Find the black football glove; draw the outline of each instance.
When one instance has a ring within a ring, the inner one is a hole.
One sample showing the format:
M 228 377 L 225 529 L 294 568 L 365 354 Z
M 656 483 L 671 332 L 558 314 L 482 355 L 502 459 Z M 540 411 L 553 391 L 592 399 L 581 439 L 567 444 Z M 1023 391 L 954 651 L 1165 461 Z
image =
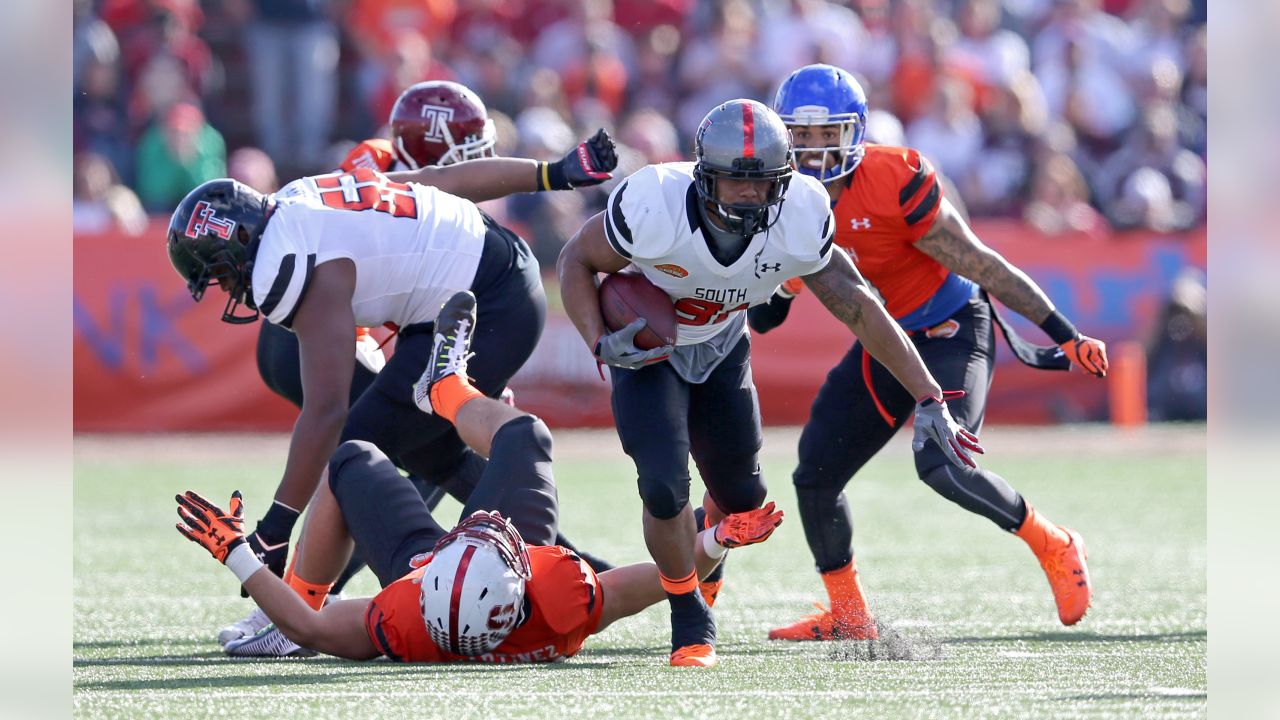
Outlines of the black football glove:
M 559 161 L 544 164 L 540 180 L 543 190 L 562 190 L 597 185 L 611 178 L 618 161 L 615 144 L 608 132 L 602 128 L 594 136 L 578 145 Z

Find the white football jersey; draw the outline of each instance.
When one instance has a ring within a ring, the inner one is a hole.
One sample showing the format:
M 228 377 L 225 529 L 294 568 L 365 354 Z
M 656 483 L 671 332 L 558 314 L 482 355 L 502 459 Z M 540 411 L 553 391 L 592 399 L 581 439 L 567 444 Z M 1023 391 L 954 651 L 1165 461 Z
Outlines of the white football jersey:
M 393 182 L 373 169 L 359 168 L 349 173 L 340 172 L 298 179 L 285 186 L 275 196 L 277 206 L 266 227 L 254 261 L 252 280 L 253 299 L 268 320 L 288 328 L 317 266 L 340 257 L 352 260 L 358 270 L 352 305 L 357 326 L 374 327 L 389 322 L 402 326 L 434 320 L 442 304 L 455 293 L 471 287 L 484 246 L 485 224 L 476 204 L 429 186 Z
M 636 265 L 651 282 L 668 293 L 676 308 L 679 347 L 707 342 L 728 329 L 745 334 L 746 324 L 740 321 L 748 307 L 767 302 L 782 281 L 821 270 L 830 260 L 834 226 L 828 193 L 817 179 L 794 172 L 776 224 L 752 238 L 745 252 L 731 265 L 723 265 L 712 255 L 702 231 L 692 161 L 648 166 L 631 175 L 612 192 L 605 215 L 606 237 L 616 252 Z

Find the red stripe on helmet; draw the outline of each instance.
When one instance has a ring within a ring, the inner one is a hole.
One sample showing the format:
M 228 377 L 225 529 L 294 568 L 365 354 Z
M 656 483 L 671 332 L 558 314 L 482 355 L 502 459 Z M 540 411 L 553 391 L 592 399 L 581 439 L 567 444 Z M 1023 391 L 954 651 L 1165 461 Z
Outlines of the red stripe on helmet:
M 752 104 L 743 102 L 742 106 L 743 110 L 744 137 L 743 156 L 749 158 L 754 157 L 754 118 Z
M 462 655 L 458 637 L 458 627 L 461 597 L 464 579 L 472 557 L 478 548 L 474 545 L 470 545 L 465 549 L 456 571 L 452 587 L 449 615 L 449 633 L 450 651 L 456 655 Z

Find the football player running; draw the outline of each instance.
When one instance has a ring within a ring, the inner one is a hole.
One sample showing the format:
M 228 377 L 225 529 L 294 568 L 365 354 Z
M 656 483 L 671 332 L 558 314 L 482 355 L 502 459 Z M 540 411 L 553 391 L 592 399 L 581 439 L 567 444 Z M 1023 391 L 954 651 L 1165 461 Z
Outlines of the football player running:
M 1105 344 L 1080 333 L 1028 276 L 985 245 L 976 236 L 943 193 L 932 165 L 915 149 L 863 142 L 868 106 L 861 86 L 847 71 L 821 63 L 796 70 L 781 85 L 773 105 L 795 137 L 794 164 L 801 175 L 823 182 L 835 215 L 835 243 L 848 250 L 859 270 L 880 294 L 888 311 L 902 326 L 932 374 L 945 387 L 964 390 L 948 399 L 956 420 L 972 433 L 980 431 L 992 376 L 995 349 L 994 318 L 1020 359 L 1034 366 L 1067 369 L 1068 363 L 1100 378 L 1107 374 Z M 876 454 L 916 409 L 916 390 L 902 385 L 877 359 L 862 336 L 829 374 L 817 396 L 799 442 L 799 464 L 793 476 L 806 537 L 829 596 L 830 608 L 769 632 L 771 639 L 802 640 L 866 639 L 878 637 L 874 618 L 865 601 L 852 551 L 852 517 L 843 489 L 855 473 Z M 928 443 L 914 453 L 918 477 L 943 497 L 1021 537 L 1034 552 L 1048 578 L 1062 624 L 1077 623 L 1089 607 L 1092 591 L 1081 535 L 1051 522 L 997 474 L 977 467 L 956 465 L 936 444 Z M 1059 348 L 1034 347 L 1011 333 L 994 313 L 986 292 L 1041 327 Z M 748 312 L 753 329 L 764 333 L 784 320 L 799 283 L 788 282 L 768 302 Z
M 197 302 L 215 284 L 227 295 L 222 320 L 237 324 L 252 322 L 262 315 L 296 335 L 302 392 L 301 411 L 293 431 L 285 471 L 274 501 L 250 538 L 250 544 L 274 572 L 282 575 L 292 527 L 320 480 L 325 464 L 341 440 L 360 439 L 373 442 L 401 467 L 421 477 L 440 477 L 443 463 L 462 458 L 466 450 L 449 423 L 416 411 L 407 395 L 430 353 L 432 323 L 443 299 L 468 288 L 487 303 L 476 328 L 476 342 L 485 359 L 472 366 L 477 388 L 496 398 L 530 355 L 542 331 L 546 304 L 537 262 L 525 242 L 478 209 L 474 203 L 519 192 L 567 189 L 602 183 L 617 164 L 612 139 L 602 130 L 559 161 L 548 163 L 524 159 L 490 158 L 387 175 L 366 167 L 296 180 L 268 198 L 229 178 L 210 181 L 191 191 L 174 212 L 166 239 L 169 258 Z M 352 327 L 398 327 L 398 349 L 354 404 L 348 405 L 356 358 L 350 349 Z
M 243 537 L 243 502 L 237 490 L 226 512 L 192 491 L 177 497 L 180 534 L 201 545 L 230 569 L 272 620 L 279 644 L 353 659 L 386 658 L 406 662 L 478 661 L 494 663 L 547 662 L 576 655 L 588 636 L 665 598 L 657 569 L 651 562 L 596 573 L 570 550 L 554 545 L 558 512 L 551 462 L 552 437 L 542 420 L 490 398 L 468 380 L 471 344 L 480 326 L 474 295 L 464 290 L 448 300 L 437 316 L 429 362 L 405 400 L 418 404 L 425 416 L 454 424 L 469 446 L 490 460 L 456 527 L 448 532 L 434 521 L 415 488 L 374 444 L 354 440 L 343 443 L 329 462 L 328 481 L 317 489 L 296 554 L 295 571 L 315 580 L 335 579 L 355 545 L 377 575 L 383 588 L 376 597 L 323 603 L 325 585 L 314 581 L 315 592 L 300 594 L 265 568 Z M 769 506 L 725 518 L 714 529 L 704 531 L 689 548 L 703 574 L 730 548 L 764 541 L 782 521 L 782 513 Z M 258 644 L 258 655 L 284 654 Z
M 726 514 L 759 508 L 767 493 L 757 456 L 762 440 L 759 406 L 750 371 L 746 308 L 767 301 L 782 280 L 800 275 L 835 315 L 846 323 L 918 401 L 917 442 L 936 441 L 953 464 L 969 466 L 978 441 L 950 418 L 941 390 L 906 337 L 869 290 L 842 249 L 833 247 L 833 221 L 824 187 L 814 178 L 792 172 L 790 135 L 780 118 L 766 106 L 752 100 L 734 100 L 716 107 L 703 120 L 696 134 L 695 161 L 652 165 L 637 171 L 612 191 L 606 210 L 590 219 L 562 251 L 558 264 L 564 307 L 597 359 L 611 367 L 613 412 L 623 448 L 636 464 L 646 544 L 658 567 L 671 608 L 671 665 L 705 667 L 716 665 L 715 622 L 695 574 L 694 539 L 698 529 L 689 499 L 688 457 L 692 454 L 708 491 L 706 526 Z M 595 274 L 617 272 L 632 264 L 673 299 L 678 322 L 677 346 L 641 351 L 631 342 L 644 320 L 610 334 L 601 316 Z

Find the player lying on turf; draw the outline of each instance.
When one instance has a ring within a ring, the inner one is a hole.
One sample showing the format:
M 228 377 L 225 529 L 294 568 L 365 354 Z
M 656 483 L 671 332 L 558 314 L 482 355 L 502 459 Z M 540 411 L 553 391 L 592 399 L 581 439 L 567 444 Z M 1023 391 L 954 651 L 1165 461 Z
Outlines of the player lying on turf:
M 540 419 L 479 393 L 466 379 L 471 337 L 476 321 L 476 298 L 466 290 L 451 297 L 437 318 L 431 359 L 413 394 L 421 409 L 450 421 L 470 447 L 490 460 L 457 525 L 448 533 L 432 519 L 416 489 L 373 444 L 361 441 L 344 442 L 329 462 L 328 479 L 314 497 L 288 583 L 267 570 L 244 540 L 242 500 L 237 490 L 226 512 L 190 490 L 178 498 L 179 531 L 228 566 L 285 636 L 308 649 L 350 659 L 388 658 L 408 662 L 545 662 L 575 655 L 589 635 L 666 598 L 654 563 L 641 563 L 597 574 L 571 551 L 555 545 L 558 509 L 551 465 L 551 435 Z M 708 574 L 730 548 L 765 541 L 783 519 L 771 505 L 729 516 L 697 538 L 695 551 L 699 573 Z M 376 597 L 323 603 L 325 590 L 347 562 L 353 542 L 384 587 Z

